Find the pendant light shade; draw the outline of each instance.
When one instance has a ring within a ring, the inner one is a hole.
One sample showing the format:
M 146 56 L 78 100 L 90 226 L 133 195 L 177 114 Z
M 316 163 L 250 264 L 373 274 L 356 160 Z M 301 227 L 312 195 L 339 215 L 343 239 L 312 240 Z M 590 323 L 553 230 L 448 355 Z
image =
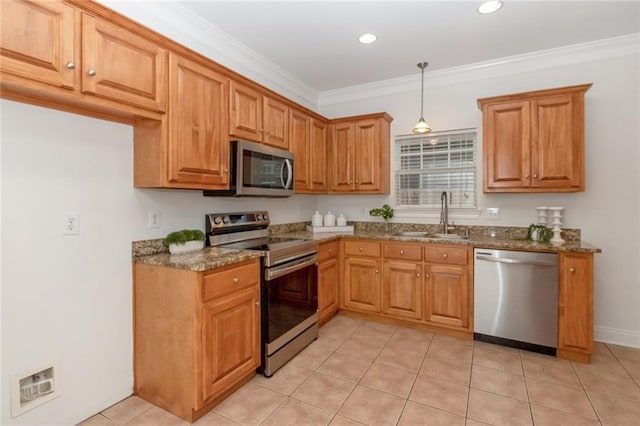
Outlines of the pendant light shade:
M 428 66 L 428 62 L 421 62 L 416 65 L 421 69 L 422 74 L 421 93 L 421 111 L 420 118 L 418 122 L 412 130 L 414 133 L 423 134 L 431 132 L 431 128 L 425 120 L 423 116 L 424 96 L 424 69 Z

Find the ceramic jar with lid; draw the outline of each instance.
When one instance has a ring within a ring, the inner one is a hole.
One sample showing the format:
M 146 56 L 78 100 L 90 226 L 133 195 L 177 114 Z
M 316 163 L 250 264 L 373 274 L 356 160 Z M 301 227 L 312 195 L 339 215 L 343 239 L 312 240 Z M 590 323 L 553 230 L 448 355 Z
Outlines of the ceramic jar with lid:
M 344 214 L 340 213 L 336 220 L 337 227 L 338 226 L 346 226 L 347 224 L 347 220 Z
M 328 213 L 324 215 L 324 226 L 327 227 L 331 227 L 335 226 L 335 215 L 330 212 L 332 211 L 328 211 Z
M 312 226 L 315 227 L 319 227 L 323 226 L 323 216 L 318 212 L 320 211 L 316 211 L 314 215 L 312 215 Z

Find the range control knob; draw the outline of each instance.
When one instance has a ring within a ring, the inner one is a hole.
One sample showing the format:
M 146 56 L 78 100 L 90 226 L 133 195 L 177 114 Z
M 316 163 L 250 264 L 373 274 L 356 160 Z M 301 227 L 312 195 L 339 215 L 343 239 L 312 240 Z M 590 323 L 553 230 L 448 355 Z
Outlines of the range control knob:
M 256 221 L 260 221 L 263 220 L 263 216 L 260 214 L 256 214 Z
M 217 224 L 223 223 L 222 222 L 222 218 L 220 217 L 215 217 L 214 219 L 214 223 Z
M 223 219 L 223 222 L 227 224 L 228 223 L 230 223 L 230 218 L 229 216 L 225 216 Z
M 263 214 L 262 216 L 262 220 L 266 221 L 268 220 L 268 216 L 267 214 Z

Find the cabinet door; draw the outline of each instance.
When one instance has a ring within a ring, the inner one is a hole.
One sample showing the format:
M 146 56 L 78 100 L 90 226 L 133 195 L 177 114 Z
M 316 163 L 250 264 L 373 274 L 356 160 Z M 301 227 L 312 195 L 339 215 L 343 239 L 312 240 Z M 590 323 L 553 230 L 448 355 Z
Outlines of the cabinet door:
M 558 327 L 558 351 L 584 354 L 588 357 L 593 349 L 593 255 L 589 253 L 559 253 L 559 293 L 558 302 L 559 306 Z M 573 360 L 577 358 L 566 356 Z
M 356 122 L 354 126 L 355 135 L 354 154 L 353 158 L 355 173 L 355 191 L 372 192 L 380 191 L 380 166 L 380 132 L 377 120 L 372 119 Z
M 60 1 L 43 1 L 35 0 L 27 1 L 9 0 L 2 2 L 2 11 L 0 18 L 0 70 L 23 77 L 60 87 L 74 88 L 74 72 L 78 59 L 74 42 L 74 8 Z
M 327 154 L 328 150 L 327 143 L 327 125 L 323 122 L 312 118 L 311 125 L 309 148 L 309 156 L 308 160 L 309 166 L 309 180 L 310 188 L 315 192 L 328 190 L 327 173 Z
M 413 262 L 391 261 L 385 261 L 383 267 L 383 283 L 382 312 L 397 317 L 415 319 L 422 319 L 423 315 L 422 309 L 423 291 L 421 272 L 421 264 Z
M 426 305 L 426 320 L 434 323 L 468 329 L 469 327 L 469 314 L 470 310 L 469 303 L 469 284 L 468 271 L 467 267 L 435 265 L 428 265 L 426 268 L 427 290 Z
M 82 14 L 82 91 L 120 102 L 156 111 L 165 111 L 166 101 L 167 52 L 151 41 L 136 35 L 124 29 L 86 14 Z
M 294 167 L 294 188 L 296 192 L 307 192 L 310 188 L 310 127 L 311 119 L 307 114 L 294 109 L 290 109 L 290 138 L 289 142 L 291 150 L 295 156 Z
M 337 312 L 338 306 L 338 293 L 339 265 L 337 257 L 332 257 L 320 262 L 318 266 L 318 303 L 319 321 L 323 322 L 331 317 Z
M 483 112 L 483 151 L 485 171 L 483 179 L 485 193 L 493 189 L 508 188 L 527 188 L 531 186 L 530 141 L 530 101 L 519 101 L 486 105 Z
M 532 156 L 532 185 L 536 187 L 551 188 L 584 188 L 582 179 L 583 171 L 582 160 L 584 156 L 583 149 L 582 120 L 573 118 L 583 116 L 574 112 L 578 105 L 573 103 L 571 94 L 567 94 L 531 100 L 532 126 L 531 144 Z
M 353 160 L 354 146 L 354 127 L 353 123 L 340 123 L 332 126 L 331 151 L 331 170 L 332 174 L 331 185 L 331 191 L 338 192 L 351 192 L 354 188 Z
M 172 54 L 170 59 L 169 158 L 169 178 L 170 182 L 193 183 L 201 183 L 203 187 L 225 189 L 229 187 L 229 156 L 227 102 L 228 78 L 196 63 Z
M 258 367 L 260 363 L 260 323 L 259 288 L 255 287 L 231 294 L 204 305 L 202 312 L 203 353 L 202 366 L 203 394 L 198 409 L 202 406 L 204 402 L 221 394 L 228 389 L 242 377 Z
M 284 150 L 289 150 L 289 107 L 282 103 L 266 96 L 263 96 L 263 123 L 264 127 L 263 136 L 263 143 Z
M 344 303 L 345 307 L 356 310 L 367 312 L 381 312 L 381 278 L 379 262 L 371 259 L 355 258 L 346 258 L 344 262 L 345 273 L 344 284 Z
M 229 130 L 230 134 L 248 140 L 258 142 L 262 142 L 263 130 L 263 113 L 262 94 L 255 90 L 231 80 L 230 85 L 230 126 Z

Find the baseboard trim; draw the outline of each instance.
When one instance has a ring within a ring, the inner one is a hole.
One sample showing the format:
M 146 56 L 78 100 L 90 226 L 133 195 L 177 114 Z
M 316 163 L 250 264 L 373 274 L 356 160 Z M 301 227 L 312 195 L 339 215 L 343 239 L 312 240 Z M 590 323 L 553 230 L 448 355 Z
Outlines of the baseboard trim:
M 632 347 L 640 348 L 640 332 L 606 327 L 594 327 L 594 340 L 600 342 L 609 343 Z

